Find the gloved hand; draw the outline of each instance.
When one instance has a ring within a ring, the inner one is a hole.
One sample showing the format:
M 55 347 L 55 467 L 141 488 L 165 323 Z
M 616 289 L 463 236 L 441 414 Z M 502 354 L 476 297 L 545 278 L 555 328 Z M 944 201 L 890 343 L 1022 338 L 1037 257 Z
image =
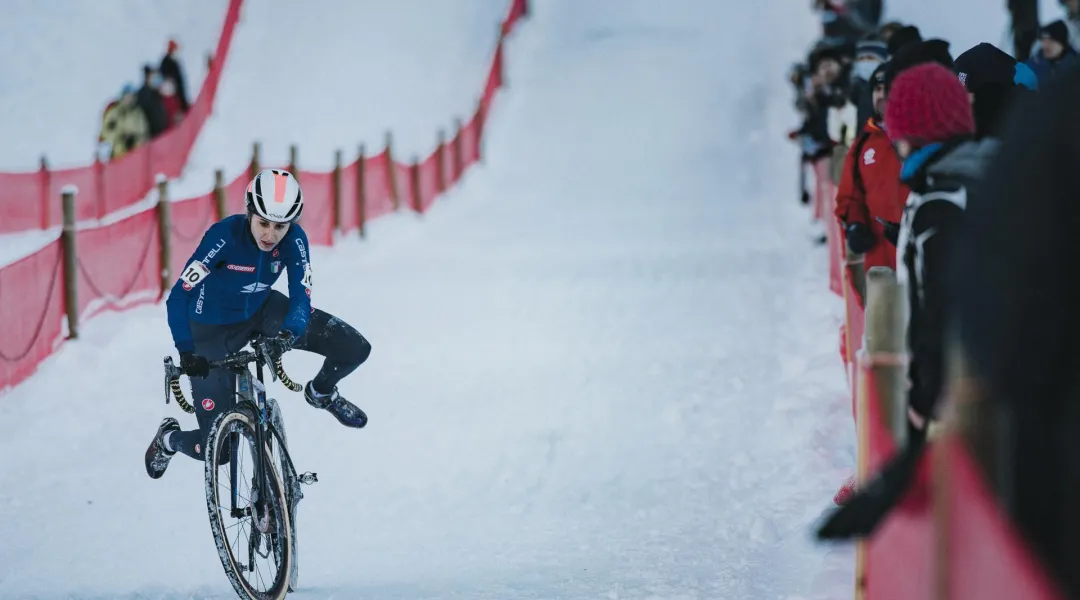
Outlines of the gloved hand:
M 883 225 L 885 238 L 894 246 L 896 246 L 898 242 L 900 224 L 895 222 L 887 221 L 876 216 L 876 220 Z
M 846 234 L 847 244 L 853 253 L 858 254 L 864 254 L 870 250 L 875 246 L 877 241 L 876 237 L 866 224 L 859 222 L 854 222 L 846 226 Z
M 204 378 L 208 376 L 209 372 L 209 365 L 208 361 L 205 357 L 198 355 L 191 351 L 180 352 L 180 365 L 183 372 L 190 377 L 197 377 Z
M 272 359 L 276 360 L 281 357 L 284 353 L 290 350 L 295 342 L 292 332 L 286 330 L 280 332 L 276 337 L 267 338 L 266 345 Z

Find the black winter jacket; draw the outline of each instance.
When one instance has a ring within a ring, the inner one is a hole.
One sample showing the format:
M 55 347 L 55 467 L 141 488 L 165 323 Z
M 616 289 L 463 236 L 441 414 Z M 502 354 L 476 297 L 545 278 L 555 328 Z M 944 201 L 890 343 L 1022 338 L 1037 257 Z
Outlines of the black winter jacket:
M 905 207 L 897 245 L 898 280 L 906 284 L 909 304 L 908 344 L 911 357 L 909 376 L 912 386 L 909 392 L 909 406 L 924 417 L 933 418 L 938 398 L 944 386 L 944 334 L 946 326 L 947 289 L 947 265 L 957 232 L 970 198 L 969 190 L 997 149 L 998 141 L 989 139 L 977 142 L 964 140 L 927 146 L 915 152 L 904 163 L 900 178 L 911 190 Z

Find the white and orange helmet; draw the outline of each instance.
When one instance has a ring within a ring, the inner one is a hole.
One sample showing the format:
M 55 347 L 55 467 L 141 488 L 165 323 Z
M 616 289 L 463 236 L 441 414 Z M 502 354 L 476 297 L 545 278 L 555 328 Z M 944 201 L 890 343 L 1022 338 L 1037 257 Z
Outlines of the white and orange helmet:
M 303 195 L 297 179 L 288 171 L 277 169 L 264 169 L 249 183 L 245 196 L 245 204 L 249 215 L 253 214 L 272 222 L 281 223 L 291 223 L 301 216 L 303 208 Z

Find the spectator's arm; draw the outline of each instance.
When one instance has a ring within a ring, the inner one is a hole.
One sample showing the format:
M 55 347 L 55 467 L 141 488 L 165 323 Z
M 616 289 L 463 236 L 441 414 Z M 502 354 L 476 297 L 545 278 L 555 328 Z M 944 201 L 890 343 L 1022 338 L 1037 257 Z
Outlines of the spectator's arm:
M 866 203 L 865 191 L 855 184 L 854 177 L 854 170 L 857 158 L 853 155 L 860 147 L 857 139 L 845 156 L 836 198 L 834 216 L 845 225 L 855 223 L 869 224 L 869 213 Z

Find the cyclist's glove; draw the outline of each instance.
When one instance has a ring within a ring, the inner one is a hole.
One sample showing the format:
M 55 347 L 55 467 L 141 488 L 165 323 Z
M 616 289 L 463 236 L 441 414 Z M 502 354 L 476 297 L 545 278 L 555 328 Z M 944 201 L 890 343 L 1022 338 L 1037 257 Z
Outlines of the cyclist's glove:
M 180 353 L 180 363 L 182 371 L 190 377 L 197 377 L 204 378 L 208 376 L 209 372 L 209 363 L 205 357 L 198 355 L 190 351 Z
M 286 330 L 281 332 L 275 337 L 270 338 L 266 340 L 266 345 L 272 359 L 276 360 L 281 357 L 284 353 L 290 350 L 295 342 L 292 332 Z

